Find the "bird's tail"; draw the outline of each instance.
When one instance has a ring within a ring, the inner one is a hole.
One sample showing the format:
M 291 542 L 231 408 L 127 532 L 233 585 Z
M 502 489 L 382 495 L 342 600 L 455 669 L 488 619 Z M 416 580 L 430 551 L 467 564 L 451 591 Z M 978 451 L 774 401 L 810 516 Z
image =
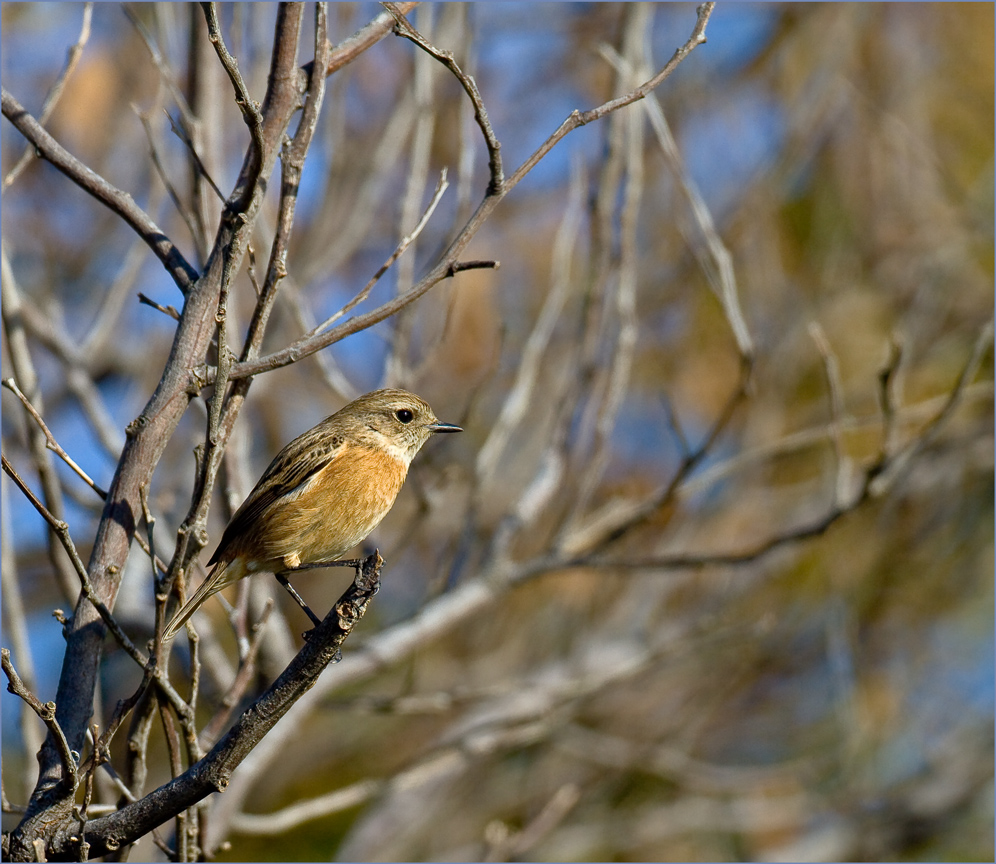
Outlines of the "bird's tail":
M 187 602 L 177 611 L 164 630 L 163 639 L 167 642 L 171 640 L 201 604 L 209 597 L 245 574 L 234 572 L 240 569 L 237 565 L 241 559 L 237 559 L 233 562 L 219 561 Z

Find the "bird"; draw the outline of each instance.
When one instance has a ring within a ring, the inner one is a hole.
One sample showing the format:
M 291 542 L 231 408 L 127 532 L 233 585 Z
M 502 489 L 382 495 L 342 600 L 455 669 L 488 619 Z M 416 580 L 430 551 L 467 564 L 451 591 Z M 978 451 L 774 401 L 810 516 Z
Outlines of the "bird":
M 460 432 L 462 427 L 439 421 L 430 406 L 417 395 L 400 389 L 381 389 L 360 396 L 281 449 L 230 521 L 208 565 L 213 568 L 188 601 L 177 611 L 163 632 L 164 641 L 169 641 L 208 597 L 254 572 L 272 572 L 317 625 L 320 621 L 285 578 L 288 571 L 348 563 L 337 560 L 369 535 L 389 512 L 404 482 L 412 459 L 433 434 Z

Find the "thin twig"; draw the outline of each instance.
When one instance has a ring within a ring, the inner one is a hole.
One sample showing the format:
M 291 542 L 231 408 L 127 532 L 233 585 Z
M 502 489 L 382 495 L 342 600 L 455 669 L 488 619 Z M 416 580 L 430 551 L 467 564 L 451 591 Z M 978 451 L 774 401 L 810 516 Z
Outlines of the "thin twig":
M 19 677 L 11 662 L 9 649 L 0 647 L 0 663 L 8 680 L 8 691 L 18 696 L 30 706 L 46 725 L 55 742 L 63 766 L 62 784 L 68 788 L 74 789 L 76 785 L 79 754 L 71 750 L 67 739 L 56 717 L 56 706 L 54 702 L 41 703 L 40 699 L 27 689 Z
M 416 220 L 429 175 L 429 163 L 437 126 L 436 108 L 433 98 L 433 58 L 419 51 L 415 58 L 409 98 L 415 106 L 416 116 L 415 125 L 409 141 L 405 187 L 401 197 L 398 225 L 402 231 Z M 404 386 L 412 380 L 409 364 L 410 347 L 414 324 L 413 305 L 401 310 L 391 319 L 386 336 L 386 355 L 383 363 L 382 382 L 385 386 Z M 400 295 L 410 288 L 414 281 L 416 257 L 414 247 L 410 254 L 401 259 L 396 270 L 394 291 Z M 417 20 L 422 30 L 431 31 L 436 10 L 432 4 L 421 4 L 417 10 Z
M 515 379 L 504 401 L 501 412 L 491 427 L 485 440 L 479 449 L 475 463 L 475 474 L 479 496 L 492 493 L 492 482 L 501 464 L 501 458 L 515 429 L 526 416 L 538 381 L 544 355 L 573 284 L 571 263 L 581 221 L 585 187 L 583 171 L 575 164 L 568 199 L 553 245 L 552 281 L 537 319 L 523 347 Z
M 991 317 L 981 329 L 974 343 L 970 354 L 944 404 L 934 417 L 930 419 L 917 436 L 883 465 L 876 464 L 873 468 L 871 491 L 873 495 L 881 495 L 895 482 L 910 462 L 918 456 L 935 438 L 941 428 L 951 416 L 960 404 L 968 387 L 978 370 L 983 359 L 993 343 L 994 322 Z
M 92 772 L 98 767 L 105 764 L 110 765 L 109 754 L 109 746 L 124 719 L 128 717 L 131 712 L 148 690 L 156 675 L 156 667 L 154 659 L 143 669 L 143 677 L 138 687 L 131 696 L 119 701 L 103 734 L 99 736 L 93 735 L 93 746 L 89 757 L 81 768 L 82 772 Z M 121 788 L 129 800 L 136 800 L 134 796 L 121 780 L 117 778 Z
M 372 799 L 386 787 L 388 781 L 369 779 L 358 781 L 325 794 L 297 802 L 273 813 L 237 813 L 230 820 L 230 828 L 237 833 L 250 836 L 281 835 L 306 822 L 358 807 Z
M 139 110 L 136 105 L 135 111 L 144 129 L 149 148 L 149 154 L 156 173 L 194 241 L 197 242 L 200 235 L 197 223 L 197 216 L 181 200 L 169 177 L 167 172 L 160 159 L 158 148 L 155 142 L 152 128 L 147 114 Z
M 148 484 L 143 484 L 139 491 L 143 517 L 146 526 L 148 547 L 147 551 L 152 565 L 153 584 L 157 594 L 162 590 L 161 579 L 156 563 L 157 557 L 155 552 L 154 537 L 155 518 L 151 511 L 148 500 L 149 490 Z
M 351 175 L 358 170 L 353 164 L 330 172 L 326 192 L 325 215 L 315 220 L 323 227 L 328 224 L 335 226 L 334 235 L 324 238 L 323 247 L 301 264 L 302 268 L 299 278 L 302 285 L 307 285 L 331 272 L 338 272 L 360 245 L 368 242 L 373 221 L 384 198 L 393 192 L 390 172 L 377 170 L 377 166 L 397 164 L 416 117 L 416 110 L 412 100 L 404 99 L 399 101 L 385 125 L 379 140 L 368 157 L 370 166 L 357 190 L 350 193 L 351 201 L 348 218 L 343 218 L 334 205 L 337 196 L 330 188 L 334 176 L 344 171 Z M 333 159 L 337 151 L 333 149 Z
M 393 16 L 388 11 L 379 15 L 359 31 L 332 48 L 328 60 L 326 68 L 326 77 L 331 75 L 352 61 L 357 57 L 391 32 L 394 22 Z M 417 6 L 418 2 L 403 2 L 395 5 L 402 13 L 406 13 Z
M 131 641 L 120 627 L 110 610 L 96 594 L 84 564 L 78 553 L 70 535 L 67 523 L 55 517 L 34 494 L 9 462 L 6 456 L 0 456 L 2 467 L 49 525 L 52 530 L 57 536 L 68 554 L 80 579 L 84 593 L 124 650 L 143 668 L 149 660 Z
M 140 291 L 138 297 L 140 303 L 147 305 L 161 312 L 174 320 L 178 321 L 180 317 L 179 313 L 173 305 L 164 306 L 152 300 Z
M 191 125 L 196 123 L 197 119 L 187 102 L 181 87 L 177 84 L 177 77 L 141 19 L 127 3 L 123 8 L 124 13 L 138 34 L 149 53 L 150 57 L 178 108 L 185 123 Z
M 890 339 L 888 358 L 879 373 L 879 382 L 878 394 L 882 417 L 882 426 L 881 441 L 877 464 L 883 466 L 896 450 L 897 432 L 897 418 L 901 409 L 901 386 L 900 375 L 904 354 L 902 341 L 894 333 Z
M 220 201 L 224 203 L 225 197 L 201 159 L 191 138 L 182 125 L 177 123 L 169 112 L 164 111 L 170 123 L 171 129 L 185 146 L 194 162 L 195 168 L 211 187 Z
M 352 384 L 336 360 L 332 352 L 321 351 L 313 355 L 317 363 L 321 378 L 335 399 L 343 403 L 350 401 L 360 395 L 360 391 Z M 299 286 L 293 278 L 289 277 L 285 282 L 283 289 L 283 302 L 289 309 L 299 330 L 303 332 L 311 332 L 317 329 L 316 319 Z
M 661 105 L 655 94 L 648 93 L 643 104 L 664 156 L 689 204 L 715 269 L 709 266 L 703 267 L 715 292 L 720 301 L 741 355 L 750 357 L 754 350 L 753 341 L 746 323 L 740 303 L 732 256 L 719 235 L 714 219 L 698 187 L 687 168 L 668 124 Z M 608 45 L 602 45 L 600 51 L 603 57 L 617 69 L 629 69 L 630 65 Z M 692 248 L 698 254 L 698 245 L 693 243 Z M 699 258 L 707 265 L 707 259 Z
M 417 223 L 410 233 L 403 237 L 394 251 L 375 273 L 361 291 L 337 312 L 305 334 L 305 338 L 311 337 L 323 331 L 366 299 L 373 287 L 392 265 L 421 233 L 449 185 L 447 178 L 447 170 L 443 167 L 431 200 Z M 492 262 L 471 262 L 486 266 Z
M 616 542 L 644 524 L 673 500 L 688 477 L 712 449 L 713 445 L 728 425 L 742 401 L 746 398 L 751 378 L 752 365 L 746 361 L 742 361 L 738 380 L 711 427 L 695 449 L 687 452 L 670 480 L 639 504 L 620 515 L 615 514 L 604 520 L 596 517 L 567 536 L 557 547 L 564 554 L 579 555 L 586 551 L 592 555 L 596 549 Z
M 492 128 L 479 91 L 473 77 L 464 73 L 457 63 L 451 51 L 444 51 L 436 48 L 423 37 L 409 22 L 397 4 L 385 1 L 384 6 L 396 20 L 395 33 L 411 41 L 448 68 L 458 80 L 473 104 L 475 119 L 483 134 L 489 153 L 490 180 L 486 195 L 499 194 L 502 190 L 504 179 L 499 143 Z
M 639 213 L 644 185 L 644 122 L 639 111 L 620 117 L 624 140 L 622 151 L 625 179 L 619 216 L 619 255 L 614 294 L 617 330 L 608 364 L 602 355 L 599 365 L 604 371 L 595 425 L 593 449 L 585 455 L 585 465 L 579 487 L 560 533 L 562 534 L 588 506 L 608 463 L 613 432 L 618 414 L 627 390 L 638 332 L 636 305 L 637 286 Z M 624 39 L 625 50 L 632 59 L 621 76 L 627 89 L 645 75 L 649 60 L 645 34 L 652 29 L 651 8 L 649 4 L 635 4 L 628 7 Z M 614 206 L 615 195 L 609 201 Z
M 44 400 L 33 356 L 28 341 L 29 320 L 35 307 L 29 296 L 25 295 L 17 283 L 5 244 L 0 244 L 0 269 L 2 276 L 0 291 L 0 311 L 2 315 L 8 356 L 13 373 L 39 414 L 44 410 Z M 45 435 L 37 428 L 29 427 L 27 431 L 29 450 L 38 475 L 45 504 L 58 519 L 64 515 L 64 500 L 63 485 L 45 441 Z M 78 586 L 73 569 L 60 550 L 57 538 L 50 534 L 46 537 L 48 557 L 64 600 L 69 601 L 78 595 Z M 74 377 L 70 371 L 69 381 Z
M 118 273 L 110 286 L 101 298 L 89 331 L 79 342 L 79 352 L 85 357 L 95 358 L 107 355 L 109 344 L 120 339 L 121 329 L 121 314 L 130 298 L 132 289 L 146 260 L 147 252 L 140 238 L 132 238 L 127 252 L 123 259 Z M 148 203 L 150 211 L 156 209 L 160 193 L 153 190 Z M 120 445 L 115 452 L 116 456 L 120 451 Z
M 39 124 L 43 126 L 48 120 L 62 96 L 66 84 L 76 67 L 90 36 L 93 6 L 93 2 L 86 2 L 83 8 L 83 17 L 80 33 L 76 42 L 68 51 L 65 65 L 47 94 L 38 117 Z M 17 162 L 3 179 L 1 191 L 5 191 L 16 179 L 35 155 L 35 149 L 28 144 Z
M 862 488 L 851 501 L 832 506 L 824 515 L 807 524 L 793 527 L 777 533 L 747 549 L 724 552 L 715 552 L 639 557 L 624 556 L 616 558 L 600 557 L 589 555 L 558 559 L 554 557 L 538 558 L 526 563 L 517 571 L 516 578 L 523 578 L 547 571 L 574 568 L 617 569 L 621 571 L 646 569 L 666 571 L 749 564 L 784 546 L 801 542 L 823 534 L 845 515 L 857 509 L 868 497 L 867 488 Z
M 21 583 L 19 579 L 17 558 L 14 552 L 13 539 L 14 535 L 11 529 L 11 510 L 8 499 L 9 481 L 0 474 L 0 521 L 0 579 L 2 583 L 2 591 L 4 624 L 3 637 L 18 659 L 22 677 L 27 689 L 36 689 L 36 674 Z M 25 757 L 21 774 L 25 793 L 34 786 L 38 769 L 27 756 L 38 752 L 43 742 L 43 738 L 28 706 L 24 705 L 19 714 L 19 727 L 21 734 L 21 752 Z
M 273 598 L 268 598 L 258 622 L 253 627 L 253 634 L 249 641 L 248 649 L 230 688 L 221 699 L 218 710 L 212 718 L 202 729 L 199 736 L 199 742 L 203 749 L 210 749 L 221 734 L 238 704 L 244 696 L 255 674 L 256 662 L 267 622 L 274 607 Z
M 449 265 L 446 276 L 451 277 L 460 272 L 477 269 L 489 269 L 496 270 L 500 268 L 500 262 L 495 260 L 480 260 L 456 261 Z
M 124 439 L 92 377 L 90 366 L 94 355 L 85 354 L 89 341 L 81 349 L 52 316 L 40 310 L 16 287 L 5 249 L 2 253 L 3 265 L 3 315 L 8 331 L 15 376 L 23 389 L 37 406 L 38 401 L 31 382 L 36 380 L 24 336 L 27 331 L 62 363 L 66 386 L 76 398 L 87 417 L 98 440 L 110 458 L 116 459 L 120 456 Z
M 250 131 L 252 142 L 252 146 L 246 158 L 250 169 L 247 182 L 239 188 L 233 194 L 235 200 L 231 202 L 231 208 L 240 213 L 254 193 L 257 179 L 263 163 L 266 147 L 263 131 L 263 118 L 259 103 L 253 100 L 238 68 L 238 62 L 229 52 L 225 43 L 218 18 L 216 3 L 201 3 L 208 26 L 208 38 L 215 48 L 222 65 L 232 84 L 236 95 L 236 102 Z
M 490 848 L 482 860 L 489 862 L 520 860 L 563 821 L 581 798 L 581 789 L 574 783 L 566 783 L 559 787 L 547 803 L 534 818 L 520 830 L 511 833 L 505 823 L 491 822 L 495 836 L 486 839 Z
M 664 410 L 666 415 L 666 421 L 671 432 L 677 442 L 682 459 L 687 459 L 691 452 L 690 446 L 679 417 L 676 411 L 672 401 L 665 393 L 662 398 Z
M 850 461 L 847 457 L 842 438 L 842 419 L 844 415 L 843 392 L 838 361 L 820 324 L 814 320 L 809 325 L 810 334 L 816 344 L 821 356 L 827 381 L 830 401 L 830 420 L 828 426 L 828 434 L 833 446 L 836 468 L 835 472 L 834 503 L 839 506 L 846 500 Z
M 502 190 L 505 194 L 518 183 L 559 141 L 576 128 L 598 120 L 618 109 L 644 98 L 672 74 L 677 67 L 694 48 L 706 41 L 705 30 L 715 5 L 715 2 L 703 2 L 697 9 L 697 20 L 689 39 L 677 49 L 659 73 L 634 90 L 588 111 L 573 111 L 558 128 L 509 178 Z
M 91 488 L 96 492 L 101 499 L 106 499 L 108 493 L 97 485 L 57 442 L 46 423 L 38 412 L 18 386 L 13 378 L 2 379 L 2 385 L 13 392 L 21 401 L 26 410 L 38 425 L 45 437 L 47 448 L 55 453 Z

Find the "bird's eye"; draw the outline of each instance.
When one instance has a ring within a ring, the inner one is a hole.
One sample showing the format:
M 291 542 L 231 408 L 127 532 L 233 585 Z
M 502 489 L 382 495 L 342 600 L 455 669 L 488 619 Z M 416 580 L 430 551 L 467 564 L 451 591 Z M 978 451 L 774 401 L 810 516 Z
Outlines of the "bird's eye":
M 404 424 L 408 424 L 414 419 L 414 415 L 412 411 L 408 409 L 400 409 L 395 412 L 395 415 L 400 422 Z

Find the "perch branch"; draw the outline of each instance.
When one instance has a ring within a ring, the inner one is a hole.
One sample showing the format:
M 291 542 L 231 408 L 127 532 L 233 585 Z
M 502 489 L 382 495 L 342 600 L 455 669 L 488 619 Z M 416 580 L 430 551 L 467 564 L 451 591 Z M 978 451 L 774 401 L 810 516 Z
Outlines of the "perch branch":
M 211 793 L 225 790 L 234 770 L 287 711 L 313 686 L 324 669 L 339 660 L 341 646 L 365 612 L 371 599 L 379 589 L 383 559 L 376 552 L 364 560 L 353 582 L 288 666 L 266 691 L 253 703 L 211 751 L 184 773 L 135 802 L 114 813 L 90 821 L 87 826 L 87 837 L 93 857 L 98 857 L 129 843 L 197 803 Z M 72 842 L 69 832 L 63 831 L 53 839 L 48 848 L 50 857 L 54 857 Z

